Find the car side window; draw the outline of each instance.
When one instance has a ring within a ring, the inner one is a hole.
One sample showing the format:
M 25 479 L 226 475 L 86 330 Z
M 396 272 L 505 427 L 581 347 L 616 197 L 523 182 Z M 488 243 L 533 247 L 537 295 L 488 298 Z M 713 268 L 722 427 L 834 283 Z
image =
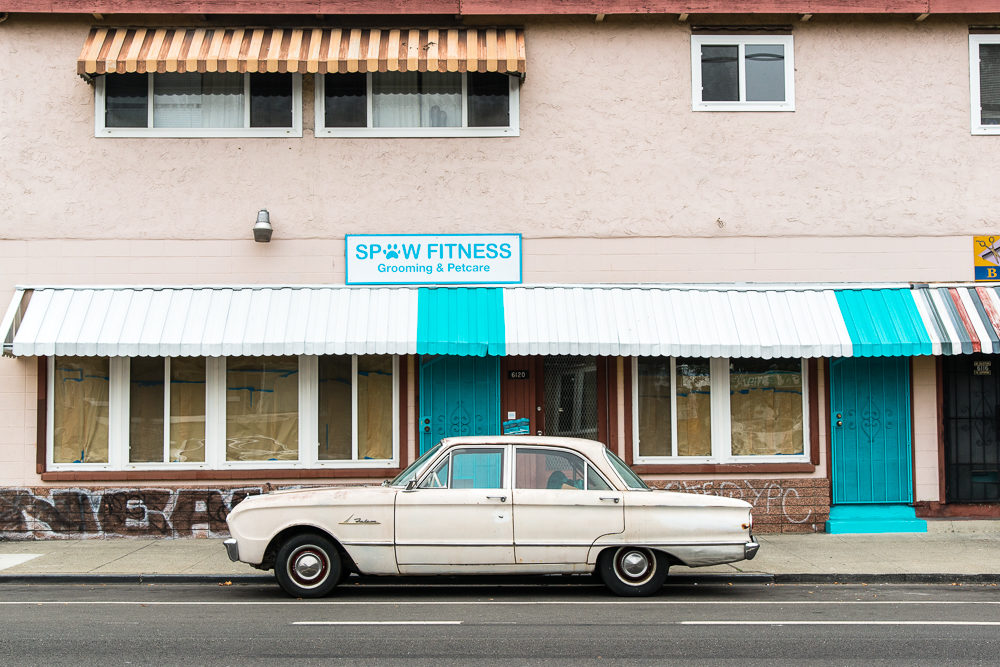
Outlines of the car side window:
M 523 489 L 584 489 L 586 464 L 582 458 L 572 453 L 554 450 L 523 448 L 518 447 L 516 457 L 516 488 Z
M 418 488 L 444 488 L 448 486 L 448 474 L 450 462 L 450 455 L 437 465 L 424 477 Z
M 592 466 L 588 464 L 587 469 L 587 489 L 592 490 L 596 490 L 607 491 L 612 489 L 609 485 Z
M 503 448 L 471 448 L 453 450 L 449 458 L 435 466 L 421 481 L 420 488 L 486 489 L 503 488 Z

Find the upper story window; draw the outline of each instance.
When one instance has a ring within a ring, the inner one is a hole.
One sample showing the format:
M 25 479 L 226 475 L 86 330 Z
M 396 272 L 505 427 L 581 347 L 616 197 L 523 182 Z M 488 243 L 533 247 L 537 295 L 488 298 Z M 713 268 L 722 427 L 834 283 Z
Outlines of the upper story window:
M 633 425 L 637 440 L 634 444 L 634 460 L 639 463 L 690 463 L 806 461 L 807 424 L 804 417 L 807 413 L 805 364 L 799 359 L 728 359 L 643 357 L 635 360 L 633 388 Z
M 437 136 L 517 136 L 519 78 L 505 74 L 472 72 L 386 72 L 366 73 L 328 74 L 317 77 L 316 94 L 316 136 L 432 137 Z
M 971 117 L 972 134 L 1000 134 L 1000 33 L 989 35 L 970 35 Z
M 793 37 L 788 35 L 692 35 L 692 104 L 695 111 L 794 111 L 794 78 Z
M 97 78 L 95 100 L 96 136 L 219 137 L 270 137 L 301 136 L 301 76 L 297 74 L 264 73 L 260 74 L 187 72 L 189 73 L 109 74 Z

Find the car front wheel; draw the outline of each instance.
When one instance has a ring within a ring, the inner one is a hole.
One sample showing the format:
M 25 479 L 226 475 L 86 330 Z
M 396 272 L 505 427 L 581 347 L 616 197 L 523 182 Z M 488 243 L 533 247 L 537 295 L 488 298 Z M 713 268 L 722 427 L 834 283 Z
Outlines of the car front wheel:
M 653 595 L 661 589 L 667 577 L 669 566 L 668 558 L 660 552 L 642 547 L 625 546 L 616 548 L 607 549 L 600 554 L 597 564 L 597 570 L 604 584 L 616 595 L 637 597 Z
M 341 577 L 341 559 L 333 543 L 323 536 L 312 534 L 305 534 L 295 536 L 283 544 L 276 554 L 275 567 L 275 576 L 280 586 L 291 596 L 301 598 L 316 598 L 325 596 L 337 585 Z

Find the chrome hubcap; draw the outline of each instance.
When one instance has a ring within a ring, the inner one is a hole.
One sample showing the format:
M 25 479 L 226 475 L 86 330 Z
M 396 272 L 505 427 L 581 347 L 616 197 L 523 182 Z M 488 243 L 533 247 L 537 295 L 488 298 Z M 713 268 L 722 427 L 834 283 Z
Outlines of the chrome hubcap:
M 319 576 L 323 569 L 321 560 L 314 554 L 308 553 L 299 557 L 295 562 L 294 569 L 299 578 L 309 581 Z
M 638 578 L 645 574 L 649 567 L 649 562 L 647 556 L 640 552 L 633 551 L 626 554 L 621 561 L 621 568 L 626 575 L 631 578 Z

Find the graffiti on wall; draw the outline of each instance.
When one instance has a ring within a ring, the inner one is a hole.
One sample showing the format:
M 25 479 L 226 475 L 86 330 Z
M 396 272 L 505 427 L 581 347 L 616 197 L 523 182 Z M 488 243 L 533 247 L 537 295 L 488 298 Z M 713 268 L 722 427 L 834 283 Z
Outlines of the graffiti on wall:
M 47 489 L 14 488 L 0 489 L 0 539 L 28 539 L 62 537 L 228 537 L 225 519 L 229 511 L 246 497 L 264 492 L 263 486 L 233 488 L 127 489 Z
M 814 507 L 804 506 L 799 502 L 801 496 L 798 480 L 790 480 L 787 484 L 780 480 L 688 481 L 680 480 L 663 482 L 662 488 L 672 491 L 718 495 L 745 500 L 753 505 L 755 514 L 770 515 L 780 515 L 783 521 L 794 524 L 804 524 L 812 520 L 825 520 L 826 517 L 815 517 Z

